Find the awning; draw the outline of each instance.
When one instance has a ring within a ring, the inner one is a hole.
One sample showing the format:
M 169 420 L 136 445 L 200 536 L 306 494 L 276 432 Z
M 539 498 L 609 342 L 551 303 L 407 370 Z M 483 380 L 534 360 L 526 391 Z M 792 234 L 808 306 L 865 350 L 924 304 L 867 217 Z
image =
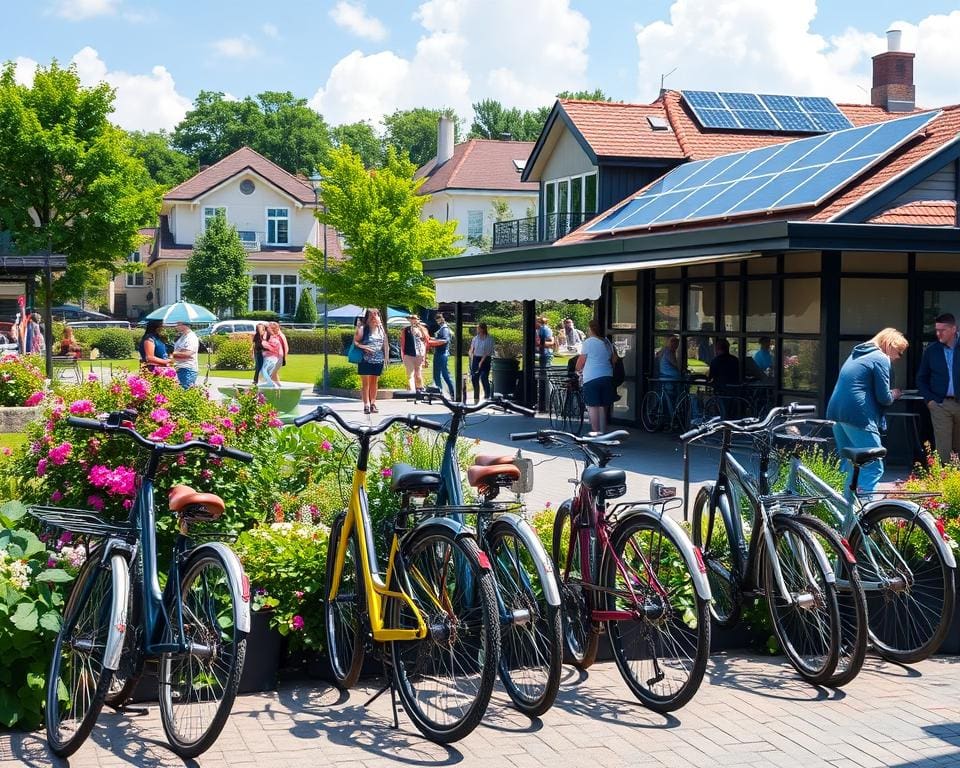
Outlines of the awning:
M 642 261 L 638 262 L 564 268 L 560 270 L 552 269 L 528 270 L 439 278 L 435 278 L 436 296 L 438 303 L 537 300 L 595 300 L 600 297 L 603 276 L 608 273 L 673 266 L 698 264 L 754 257 L 759 254 L 732 254 Z

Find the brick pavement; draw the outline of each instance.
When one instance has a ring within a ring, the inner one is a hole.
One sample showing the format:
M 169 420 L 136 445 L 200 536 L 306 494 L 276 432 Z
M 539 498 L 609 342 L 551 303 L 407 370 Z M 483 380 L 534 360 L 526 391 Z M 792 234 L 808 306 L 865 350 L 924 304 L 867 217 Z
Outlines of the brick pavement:
M 905 669 L 869 657 L 862 674 L 843 691 L 820 689 L 804 684 L 781 659 L 719 654 L 712 657 L 706 682 L 692 702 L 672 716 L 660 716 L 630 699 L 613 663 L 600 662 L 584 674 L 567 666 L 556 706 L 534 722 L 513 710 L 499 687 L 482 725 L 463 741 L 444 747 L 425 741 L 400 711 L 400 730 L 392 730 L 389 699 L 381 697 L 366 711 L 362 705 L 375 689 L 375 681 L 367 681 L 351 694 L 341 694 L 321 681 L 286 683 L 276 692 L 238 697 L 230 720 L 214 747 L 192 764 L 208 768 L 360 767 L 435 765 L 527 767 L 573 765 L 686 768 L 712 767 L 733 768 L 919 768 L 960 765 L 960 657 L 939 657 Z M 167 749 L 155 704 L 145 716 L 104 713 L 92 736 L 69 762 L 70 768 L 108 768 L 129 765 L 157 768 L 185 765 Z M 49 757 L 42 734 L 0 734 L 0 768 L 66 765 Z

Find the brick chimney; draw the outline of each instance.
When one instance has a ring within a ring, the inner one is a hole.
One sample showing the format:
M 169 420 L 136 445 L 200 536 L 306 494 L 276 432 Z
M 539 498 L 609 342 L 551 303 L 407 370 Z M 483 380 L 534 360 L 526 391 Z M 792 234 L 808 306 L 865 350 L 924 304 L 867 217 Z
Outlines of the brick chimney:
M 903 112 L 912 111 L 915 106 L 915 88 L 913 80 L 913 67 L 914 53 L 900 51 L 901 31 L 896 29 L 887 30 L 888 51 L 873 57 L 873 82 L 871 92 L 871 104 L 885 109 L 890 112 Z

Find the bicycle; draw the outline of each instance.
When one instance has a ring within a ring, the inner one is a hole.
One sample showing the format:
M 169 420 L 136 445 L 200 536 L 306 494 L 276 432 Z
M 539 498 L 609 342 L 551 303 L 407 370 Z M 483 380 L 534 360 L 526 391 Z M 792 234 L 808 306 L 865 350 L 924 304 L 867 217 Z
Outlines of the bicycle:
M 648 380 L 651 387 L 641 402 L 640 415 L 641 424 L 646 431 L 655 432 L 664 429 L 668 431 L 684 431 L 693 420 L 703 421 L 721 414 L 720 401 L 714 397 L 705 397 L 700 390 L 706 382 L 702 380 L 664 379 L 652 377 Z M 688 387 L 695 384 L 699 390 L 691 395 Z
M 466 504 L 456 450 L 456 443 L 467 416 L 494 407 L 532 417 L 534 412 L 498 395 L 474 405 L 451 401 L 439 392 L 428 391 L 394 394 L 399 397 L 429 404 L 438 399 L 451 413 L 440 471 L 441 481 L 433 513 L 453 515 L 456 519 L 475 518 L 479 544 L 490 560 L 495 583 L 501 632 L 500 677 L 509 696 L 519 710 L 531 717 L 539 716 L 551 707 L 558 691 L 562 669 L 562 645 L 559 592 L 552 563 L 537 535 L 525 518 L 521 502 L 495 502 L 500 489 L 519 481 L 521 473 L 512 456 L 495 454 L 475 457 L 475 463 L 467 471 L 468 483 L 480 492 L 479 504 Z M 401 470 L 394 466 L 395 475 Z
M 550 374 L 551 388 L 551 395 L 549 407 L 549 418 L 551 427 L 578 435 L 582 432 L 584 420 L 585 406 L 578 377 L 564 374 Z
M 511 434 L 513 440 L 537 439 L 543 444 L 560 444 L 582 453 L 584 466 L 573 497 L 559 505 L 553 528 L 553 559 L 557 571 L 563 608 L 564 643 L 570 662 L 585 670 L 596 660 L 601 626 L 605 625 L 616 664 L 628 687 L 644 706 L 664 714 L 686 705 L 701 685 L 709 653 L 710 627 L 708 608 L 711 596 L 701 557 L 679 525 L 667 513 L 679 500 L 664 499 L 606 504 L 626 493 L 625 471 L 607 467 L 615 448 L 628 433 L 622 430 L 595 437 L 581 437 L 553 430 Z
M 244 661 L 247 634 L 250 628 L 249 585 L 237 555 L 223 542 L 207 542 L 194 546 L 188 535 L 191 524 L 219 519 L 225 509 L 222 498 L 179 485 L 170 491 L 169 507 L 179 518 L 179 531 L 172 548 L 165 589 L 159 587 L 155 525 L 154 484 L 161 458 L 195 450 L 249 462 L 254 456 L 239 450 L 193 440 L 176 445 L 151 441 L 133 429 L 133 412 L 111 412 L 104 421 L 69 416 L 66 423 L 71 427 L 127 436 L 150 453 L 144 469 L 139 473 L 136 497 L 126 522 L 109 524 L 92 511 L 43 506 L 33 506 L 29 512 L 48 525 L 104 540 L 86 560 L 67 599 L 48 674 L 45 717 L 48 745 L 61 758 L 73 754 L 88 737 L 105 702 L 119 711 L 132 693 L 147 658 L 159 658 L 159 702 L 162 726 L 174 752 L 185 759 L 198 756 L 214 743 L 230 714 Z
M 841 622 L 835 573 L 826 552 L 811 531 L 808 517 L 794 513 L 817 498 L 768 496 L 761 493 L 750 474 L 731 454 L 732 433 L 747 435 L 765 432 L 778 417 L 815 412 L 815 407 L 794 404 L 773 409 L 761 423 L 751 418 L 738 421 L 712 420 L 679 436 L 684 445 L 684 491 L 686 495 L 690 444 L 716 432 L 722 433 L 717 481 L 702 488 L 695 500 L 692 523 L 694 544 L 701 550 L 714 600 L 709 610 L 719 626 L 728 627 L 737 623 L 746 597 L 765 596 L 777 639 L 799 675 L 813 684 L 829 684 L 841 659 Z M 742 520 L 741 509 L 749 513 L 749 521 Z
M 394 521 L 385 575 L 381 575 L 366 494 L 366 475 L 372 439 L 396 423 L 442 431 L 442 425 L 414 416 L 390 416 L 375 426 L 353 426 L 325 405 L 293 421 L 295 425 L 331 419 L 357 439 L 359 447 L 348 508 L 332 524 L 328 543 L 325 623 L 333 680 L 342 690 L 351 687 L 361 674 L 367 640 L 389 646 L 383 661 L 387 667 L 396 727 L 395 693 L 416 727 L 431 741 L 448 744 L 469 734 L 483 717 L 493 689 L 499 659 L 500 637 L 493 578 L 487 556 L 478 548 L 473 531 L 447 517 L 434 516 L 411 523 L 419 511 L 406 503 Z M 406 494 L 410 488 L 439 487 L 438 473 L 413 471 L 392 478 L 393 489 Z

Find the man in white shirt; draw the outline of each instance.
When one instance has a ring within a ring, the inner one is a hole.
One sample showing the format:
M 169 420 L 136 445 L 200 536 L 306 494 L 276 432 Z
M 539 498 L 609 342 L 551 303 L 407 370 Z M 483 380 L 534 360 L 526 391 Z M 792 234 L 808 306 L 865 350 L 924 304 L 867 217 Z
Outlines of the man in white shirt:
M 177 322 L 176 327 L 179 335 L 174 344 L 172 355 L 179 383 L 184 389 L 188 389 L 195 384 L 198 376 L 198 362 L 199 340 L 189 323 L 183 322 Z
M 574 322 L 570 317 L 563 320 L 562 345 L 567 351 L 579 353 L 583 342 L 585 338 L 585 334 L 574 326 Z

